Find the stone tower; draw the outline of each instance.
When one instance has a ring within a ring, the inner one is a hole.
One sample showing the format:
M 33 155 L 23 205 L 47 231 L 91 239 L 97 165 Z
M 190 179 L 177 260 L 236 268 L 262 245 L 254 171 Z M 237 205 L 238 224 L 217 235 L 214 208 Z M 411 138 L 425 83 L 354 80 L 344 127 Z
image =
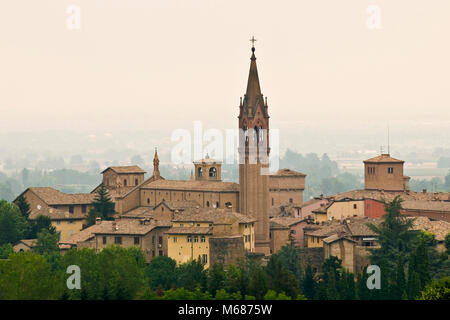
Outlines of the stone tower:
M 269 177 L 268 173 L 269 165 L 268 159 L 270 151 L 269 142 L 269 119 L 267 102 L 262 95 L 258 76 L 254 46 L 252 46 L 252 53 L 246 93 L 240 103 L 240 111 L 238 119 L 239 127 L 239 177 L 240 191 L 239 195 L 240 213 L 250 216 L 256 219 L 255 228 L 255 251 L 266 254 L 270 254 L 269 221 L 269 209 L 270 205 L 269 194 Z
M 388 154 L 382 154 L 378 156 L 364 161 L 365 183 L 365 189 L 368 190 L 402 191 L 409 189 L 408 183 L 410 178 L 408 176 L 404 176 L 403 171 L 404 161 L 393 158 Z
M 212 159 L 207 154 L 205 158 L 198 161 L 194 161 L 195 173 L 195 180 L 200 181 L 221 181 L 221 167 L 222 163 L 220 161 Z

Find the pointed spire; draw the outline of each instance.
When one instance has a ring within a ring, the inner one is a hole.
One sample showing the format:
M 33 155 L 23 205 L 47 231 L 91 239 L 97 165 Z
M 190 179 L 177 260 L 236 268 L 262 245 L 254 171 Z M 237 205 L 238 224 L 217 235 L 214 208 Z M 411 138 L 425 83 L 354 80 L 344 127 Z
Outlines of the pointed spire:
M 250 68 L 247 86 L 246 95 L 247 102 L 249 106 L 253 107 L 256 101 L 256 98 L 260 96 L 261 94 L 260 84 L 258 74 L 256 62 L 255 52 L 255 48 L 253 46 L 252 48 L 252 52 Z
M 153 162 L 154 169 L 153 171 L 153 175 L 155 178 L 159 178 L 160 177 L 159 166 L 159 160 L 157 152 L 157 147 L 155 147 L 155 152 Z

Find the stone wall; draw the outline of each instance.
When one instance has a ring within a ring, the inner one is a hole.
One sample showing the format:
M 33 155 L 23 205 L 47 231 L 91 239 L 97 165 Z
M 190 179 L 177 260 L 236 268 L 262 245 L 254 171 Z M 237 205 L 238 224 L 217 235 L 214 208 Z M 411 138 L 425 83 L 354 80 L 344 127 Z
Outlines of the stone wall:
M 324 251 L 323 247 L 319 248 L 299 248 L 300 257 L 300 261 L 304 269 L 308 263 L 308 262 L 311 264 L 312 268 L 318 272 L 320 272 L 324 261 Z
M 210 264 L 221 262 L 225 265 L 236 264 L 238 260 L 245 257 L 244 241 L 242 236 L 236 236 L 232 237 L 211 237 L 209 241 L 210 241 Z

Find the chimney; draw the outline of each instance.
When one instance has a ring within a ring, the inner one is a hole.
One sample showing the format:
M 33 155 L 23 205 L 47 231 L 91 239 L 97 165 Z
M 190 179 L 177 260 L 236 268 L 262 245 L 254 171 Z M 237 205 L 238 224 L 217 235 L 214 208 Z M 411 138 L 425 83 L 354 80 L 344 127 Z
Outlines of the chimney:
M 101 224 L 101 218 L 99 217 L 96 218 L 96 223 L 94 224 L 98 225 Z
M 423 189 L 422 191 L 423 193 L 427 193 L 427 189 Z

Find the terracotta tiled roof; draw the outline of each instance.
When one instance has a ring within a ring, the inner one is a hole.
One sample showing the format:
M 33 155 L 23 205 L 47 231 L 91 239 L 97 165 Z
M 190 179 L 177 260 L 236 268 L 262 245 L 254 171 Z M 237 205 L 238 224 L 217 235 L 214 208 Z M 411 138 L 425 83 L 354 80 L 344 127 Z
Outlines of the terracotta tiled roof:
M 427 192 L 401 191 L 392 191 L 370 190 L 354 190 L 345 192 L 328 197 L 337 200 L 348 198 L 356 200 L 367 199 L 380 200 L 384 199 L 387 201 L 392 201 L 396 196 L 400 196 L 405 201 L 409 200 L 432 201 L 450 201 L 450 192 L 433 192 L 435 193 Z
M 34 193 L 48 205 L 58 205 L 81 204 L 91 204 L 95 197 L 95 194 L 90 193 L 74 194 L 70 194 L 64 193 L 60 191 L 50 187 L 31 187 L 27 189 Z
M 95 233 L 106 226 L 107 227 L 112 228 L 112 221 L 101 221 L 100 224 L 95 224 L 74 234 L 65 240 L 58 243 L 63 244 L 69 244 L 76 245 L 77 243 L 86 241 L 95 237 Z
M 121 217 L 128 218 L 141 218 L 148 217 L 152 216 L 153 212 L 153 207 L 141 207 L 143 206 L 130 210 L 125 213 L 121 215 Z
M 328 243 L 332 243 L 336 241 L 341 239 L 345 239 L 352 242 L 357 242 L 347 236 L 339 236 L 337 233 L 323 239 L 321 240 L 324 242 L 328 244 Z
M 289 169 L 285 168 L 283 168 L 272 174 L 269 176 L 299 176 L 306 177 L 306 174 Z
M 377 220 L 365 218 L 350 218 L 345 220 L 350 222 L 346 223 L 349 232 L 351 236 L 377 236 L 377 234 L 373 230 L 369 228 L 367 224 L 370 223 L 377 225 L 381 222 L 381 220 Z
M 370 236 L 376 236 L 378 235 L 367 226 L 368 223 L 379 224 L 382 220 L 376 220 L 365 217 L 353 217 L 344 220 L 343 222 L 336 220 L 327 222 L 323 225 L 319 226 L 316 230 L 311 230 L 305 227 L 305 233 L 312 236 L 323 237 L 328 237 L 334 234 L 338 234 L 340 237 L 347 236 L 353 237 Z
M 318 229 L 310 231 L 311 230 L 305 231 L 305 234 L 318 237 L 327 237 L 336 233 L 345 232 L 347 231 L 345 225 L 337 221 L 333 221 L 325 224 L 321 226 L 318 226 Z
M 190 200 L 174 201 L 176 200 L 164 200 L 154 207 L 156 208 L 155 209 L 161 205 L 166 205 L 166 207 L 173 211 L 176 210 L 184 210 L 188 208 L 194 208 L 199 207 L 199 205 L 196 201 Z
M 146 173 L 146 171 L 145 171 L 138 166 L 136 165 L 132 165 L 134 166 L 112 166 L 107 168 L 100 173 L 103 173 L 110 169 L 119 174 L 138 173 Z
M 270 222 L 270 229 L 289 229 L 289 226 L 283 225 L 276 222 L 272 220 Z
M 393 158 L 388 154 L 383 154 L 378 156 L 377 156 L 364 161 L 362 162 L 367 163 L 404 163 L 404 161 L 402 160 L 397 159 Z
M 216 221 L 219 223 L 223 223 L 225 219 L 231 219 L 228 221 L 236 221 L 236 220 L 240 223 L 249 223 L 257 221 L 254 218 L 243 215 L 239 213 L 229 211 L 229 209 L 218 209 L 196 208 L 189 208 L 177 214 L 172 221 L 177 222 L 208 222 L 215 223 Z
M 408 200 L 403 202 L 402 203 L 402 208 L 409 210 L 415 210 L 432 211 L 449 212 L 450 215 L 450 202 L 446 201 L 434 201 L 412 200 Z
M 133 235 L 144 235 L 152 230 L 157 227 L 169 227 L 172 225 L 167 222 L 157 221 L 153 220 L 149 222 L 143 223 L 139 220 L 135 219 L 121 219 L 108 223 L 104 223 L 103 221 L 98 225 L 99 227 L 92 233 L 96 234 Z M 116 223 L 114 228 L 114 222 Z
M 288 227 L 290 227 L 304 220 L 302 218 L 286 217 L 274 217 L 276 218 L 271 218 L 270 221 Z
M 35 247 L 37 242 L 37 239 L 24 239 L 19 241 L 21 243 L 22 243 L 28 247 L 31 248 Z
M 173 227 L 166 231 L 167 234 L 203 234 L 205 235 L 212 234 L 212 228 L 208 227 Z
M 426 217 L 420 216 L 418 217 L 414 217 L 413 225 L 412 229 L 415 230 L 422 230 L 433 233 L 438 241 L 442 241 L 444 240 L 446 235 L 450 232 L 450 223 L 445 221 L 433 221 Z
M 239 184 L 231 182 L 213 181 L 196 181 L 174 180 L 156 180 L 142 187 L 142 189 L 149 190 L 163 189 L 168 190 L 198 191 L 226 192 L 239 192 Z

